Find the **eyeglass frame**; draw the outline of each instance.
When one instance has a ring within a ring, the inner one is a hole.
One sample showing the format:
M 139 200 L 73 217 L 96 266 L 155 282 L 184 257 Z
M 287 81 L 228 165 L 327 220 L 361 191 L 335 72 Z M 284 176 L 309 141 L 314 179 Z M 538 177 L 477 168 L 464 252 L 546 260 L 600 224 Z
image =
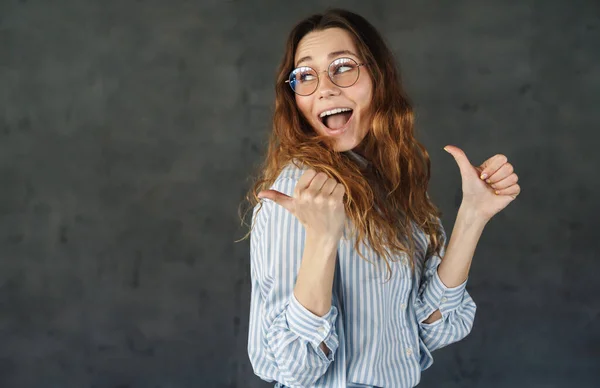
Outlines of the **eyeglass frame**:
M 341 57 L 335 59 L 328 65 L 326 70 L 317 71 L 310 66 L 298 66 L 291 70 L 288 76 L 288 79 L 283 82 L 290 84 L 290 89 L 296 94 L 300 96 L 309 96 L 315 93 L 319 87 L 320 81 L 320 73 L 326 73 L 331 82 L 335 85 L 341 88 L 347 88 L 352 86 L 356 84 L 360 77 L 360 67 L 368 65 L 368 62 L 359 63 L 352 58 L 348 57 Z M 349 59 L 357 64 L 358 74 L 356 79 L 351 85 L 345 86 L 341 86 L 336 83 L 332 78 L 329 73 L 330 68 L 333 63 L 341 59 Z M 302 67 L 307 67 L 313 70 L 317 76 L 317 84 L 314 90 L 309 94 L 300 94 L 295 91 L 291 84 L 290 77 L 293 72 Z

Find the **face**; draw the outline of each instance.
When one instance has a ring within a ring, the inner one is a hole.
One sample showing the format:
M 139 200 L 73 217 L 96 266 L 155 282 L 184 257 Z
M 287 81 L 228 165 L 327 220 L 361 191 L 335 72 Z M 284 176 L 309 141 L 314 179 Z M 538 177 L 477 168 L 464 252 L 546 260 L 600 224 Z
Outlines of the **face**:
M 304 36 L 298 45 L 295 56 L 295 67 L 302 66 L 309 66 L 318 72 L 319 82 L 315 92 L 307 96 L 296 95 L 296 101 L 298 108 L 317 133 L 334 139 L 334 150 L 340 152 L 357 148 L 368 132 L 371 124 L 368 115 L 368 110 L 372 97 L 372 82 L 369 73 L 364 66 L 359 67 L 359 77 L 355 84 L 345 88 L 334 84 L 327 74 L 328 66 L 335 60 L 341 58 L 350 58 L 359 63 L 363 63 L 363 59 L 358 57 L 356 48 L 350 34 L 345 30 L 338 28 L 331 28 L 325 30 L 312 32 Z

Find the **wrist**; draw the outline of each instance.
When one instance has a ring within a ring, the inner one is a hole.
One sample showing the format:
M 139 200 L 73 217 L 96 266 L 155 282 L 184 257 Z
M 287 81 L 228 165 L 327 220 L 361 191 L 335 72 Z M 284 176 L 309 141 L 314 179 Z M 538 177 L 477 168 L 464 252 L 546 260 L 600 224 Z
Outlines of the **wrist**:
M 490 219 L 483 215 L 475 209 L 463 203 L 459 208 L 457 215 L 457 223 L 459 222 L 463 225 L 469 227 L 473 227 L 483 229 L 489 221 Z
M 340 237 L 335 236 L 328 233 L 325 233 L 309 229 L 306 229 L 306 239 L 316 245 L 326 248 L 328 247 L 332 249 L 337 249 L 338 244 L 340 239 Z

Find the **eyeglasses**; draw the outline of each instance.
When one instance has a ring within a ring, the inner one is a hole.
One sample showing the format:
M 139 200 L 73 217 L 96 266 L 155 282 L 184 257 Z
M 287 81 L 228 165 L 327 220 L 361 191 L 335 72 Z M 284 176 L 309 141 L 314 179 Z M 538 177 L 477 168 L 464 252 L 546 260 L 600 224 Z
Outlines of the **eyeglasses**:
M 358 81 L 360 73 L 360 67 L 366 65 L 366 63 L 358 63 L 351 58 L 338 58 L 329 65 L 327 70 L 321 72 L 327 72 L 330 79 L 334 84 L 340 87 L 345 88 L 352 86 Z M 294 93 L 303 96 L 309 96 L 317 90 L 319 82 L 319 75 L 313 68 L 306 66 L 302 66 L 295 69 L 289 74 L 289 79 L 284 82 L 289 84 Z

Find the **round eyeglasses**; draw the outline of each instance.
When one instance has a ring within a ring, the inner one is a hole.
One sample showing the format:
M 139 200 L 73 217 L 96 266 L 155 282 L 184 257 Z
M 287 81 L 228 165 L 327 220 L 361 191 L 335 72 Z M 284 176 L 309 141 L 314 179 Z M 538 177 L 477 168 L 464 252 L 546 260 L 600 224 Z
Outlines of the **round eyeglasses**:
M 358 81 L 360 73 L 360 67 L 366 65 L 366 63 L 358 63 L 351 58 L 338 58 L 329 65 L 327 70 L 322 71 L 327 73 L 332 83 L 340 87 L 345 88 L 352 86 Z M 317 90 L 319 82 L 319 74 L 313 68 L 306 66 L 302 66 L 295 69 L 289 74 L 289 79 L 284 82 L 289 84 L 294 93 L 303 96 L 309 96 Z

